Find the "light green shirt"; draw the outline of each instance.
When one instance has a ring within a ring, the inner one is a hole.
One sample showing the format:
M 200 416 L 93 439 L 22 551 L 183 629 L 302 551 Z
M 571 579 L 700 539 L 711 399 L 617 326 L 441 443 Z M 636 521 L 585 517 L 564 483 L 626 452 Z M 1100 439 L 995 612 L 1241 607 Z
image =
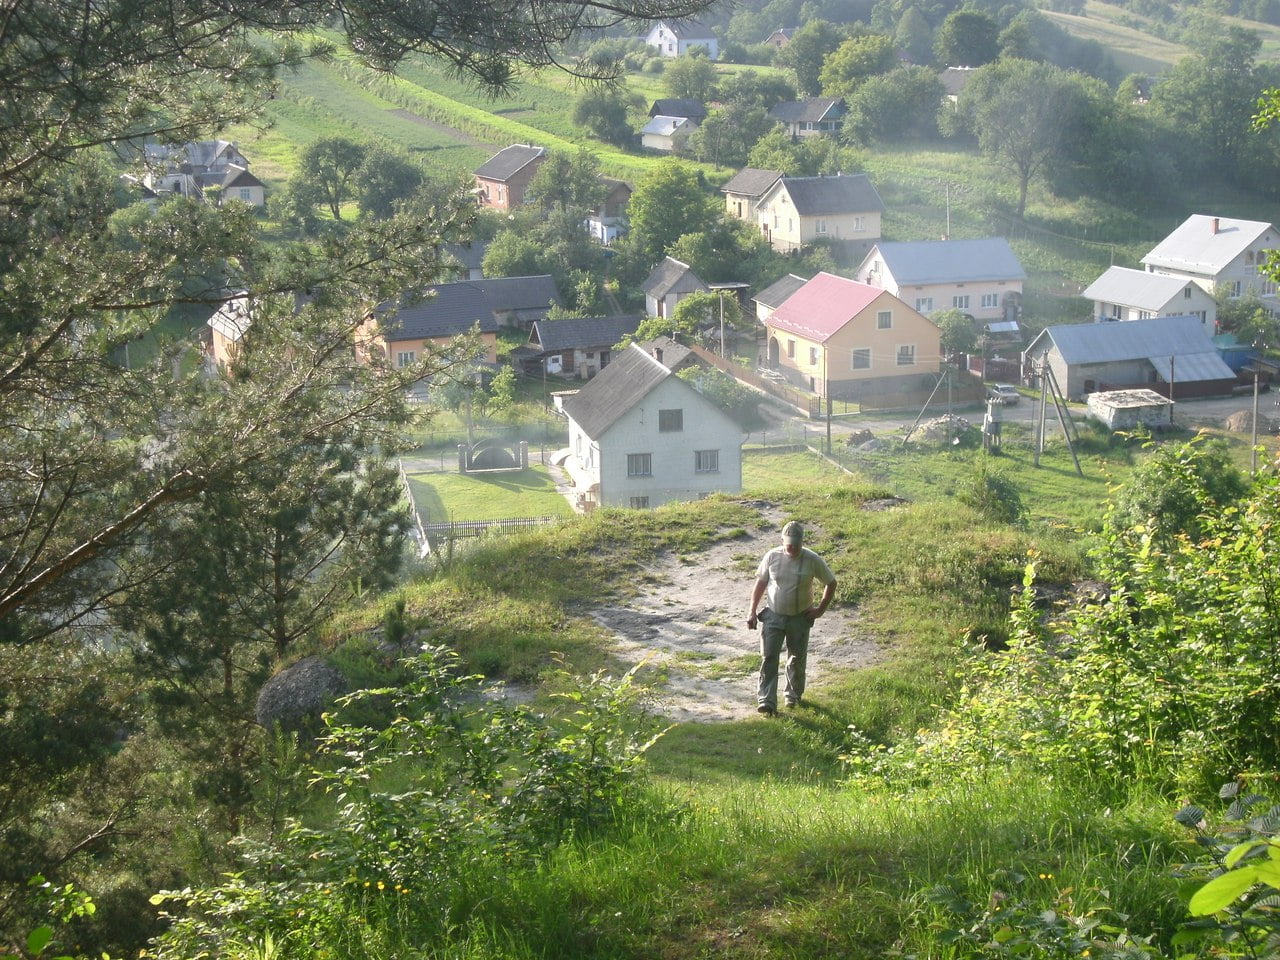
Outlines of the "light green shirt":
M 815 578 L 825 585 L 835 583 L 835 578 L 825 561 L 811 550 L 802 547 L 800 553 L 794 558 L 788 555 L 783 545 L 766 552 L 757 569 L 757 580 L 766 582 L 766 601 L 768 608 L 779 614 L 790 615 L 798 614 L 813 606 L 812 583 Z

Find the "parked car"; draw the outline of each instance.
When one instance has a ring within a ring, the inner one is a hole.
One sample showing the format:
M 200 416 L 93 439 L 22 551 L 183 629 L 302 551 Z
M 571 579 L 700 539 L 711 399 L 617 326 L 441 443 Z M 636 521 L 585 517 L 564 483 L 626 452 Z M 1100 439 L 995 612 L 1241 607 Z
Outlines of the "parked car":
M 1020 398 L 1020 394 L 1014 386 L 1006 384 L 996 384 L 989 387 L 988 392 L 988 397 L 994 400 L 998 403 L 1006 405 L 1019 403 Z

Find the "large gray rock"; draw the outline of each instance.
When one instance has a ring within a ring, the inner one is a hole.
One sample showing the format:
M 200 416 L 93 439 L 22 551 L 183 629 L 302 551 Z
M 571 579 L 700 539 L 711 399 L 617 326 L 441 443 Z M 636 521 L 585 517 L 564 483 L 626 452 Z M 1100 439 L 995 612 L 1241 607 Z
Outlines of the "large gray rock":
M 297 730 L 302 728 L 310 718 L 317 718 L 338 697 L 347 692 L 347 683 L 342 674 L 319 657 L 312 656 L 304 658 L 278 672 L 263 685 L 257 700 L 255 714 L 258 723 L 267 728 L 278 726 L 286 730 Z

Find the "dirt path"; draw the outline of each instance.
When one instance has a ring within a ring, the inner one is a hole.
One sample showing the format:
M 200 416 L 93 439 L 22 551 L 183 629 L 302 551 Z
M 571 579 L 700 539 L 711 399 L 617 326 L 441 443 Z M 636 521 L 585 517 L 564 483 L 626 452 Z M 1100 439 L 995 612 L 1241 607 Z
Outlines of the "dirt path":
M 694 556 L 670 556 L 660 560 L 644 573 L 635 598 L 591 610 L 591 617 L 616 636 L 618 657 L 630 664 L 646 661 L 661 680 L 657 689 L 659 713 L 679 721 L 727 721 L 755 715 L 760 633 L 746 630 L 745 617 L 754 571 L 760 556 L 776 544 L 783 513 L 776 503 L 758 502 L 756 506 L 769 529 L 722 542 Z M 834 675 L 874 663 L 880 653 L 876 643 L 861 626 L 857 610 L 835 605 L 817 622 L 811 636 L 807 675 L 810 690 Z
M 455 128 L 422 116 L 410 110 L 399 108 L 387 109 L 389 114 L 447 134 L 454 139 L 470 145 L 496 151 L 500 148 L 493 145 Z

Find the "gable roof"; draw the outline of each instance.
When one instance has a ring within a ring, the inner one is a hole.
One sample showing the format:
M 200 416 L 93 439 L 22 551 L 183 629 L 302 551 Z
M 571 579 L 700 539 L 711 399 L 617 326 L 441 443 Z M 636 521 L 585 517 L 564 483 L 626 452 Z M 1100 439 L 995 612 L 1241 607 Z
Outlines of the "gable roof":
M 401 298 L 400 306 L 388 320 L 385 333 L 386 340 L 426 339 L 455 336 L 470 331 L 477 323 L 481 333 L 496 333 L 499 328 L 498 314 L 513 314 L 519 319 L 540 319 L 558 296 L 552 278 L 548 275 L 512 278 L 492 278 L 430 285 L 424 299 L 407 295 Z M 377 311 L 386 313 L 394 307 L 390 304 L 382 304 Z
M 622 416 L 637 404 L 660 383 L 673 376 L 673 372 L 633 343 L 624 353 L 606 366 L 575 394 L 564 399 L 563 410 L 591 439 L 597 439 Z
M 664 20 L 659 23 L 665 26 L 678 40 L 691 41 L 705 39 L 716 39 L 714 32 L 708 27 L 693 21 L 669 20 Z
M 973 282 L 999 280 L 1026 280 L 1026 273 L 1004 237 L 956 240 L 878 243 L 863 263 L 877 256 L 877 251 L 887 270 L 898 284 L 920 285 L 953 282 Z
M 475 176 L 496 181 L 506 181 L 530 164 L 543 158 L 546 152 L 545 148 L 519 144 L 515 144 L 507 147 L 497 153 L 473 172 Z
M 1251 244 L 1274 229 L 1270 223 L 1202 215 L 1192 215 L 1142 258 L 1141 262 L 1149 266 L 1183 270 L 1200 273 L 1213 273 L 1225 267 Z
M 1026 352 L 1030 354 L 1043 339 L 1048 338 L 1068 364 L 1101 363 L 1147 359 L 1166 381 L 1174 379 L 1180 382 L 1231 379 L 1236 376 L 1223 360 L 1197 316 L 1177 317 L 1157 317 L 1124 322 L 1089 323 L 1046 327 L 1029 345 Z
M 821 271 L 800 287 L 777 308 L 767 322 L 768 326 L 796 333 L 808 339 L 823 342 L 835 334 L 879 297 L 892 296 L 879 288 Z
M 807 282 L 805 278 L 792 274 L 788 274 L 769 286 L 752 299 L 757 302 L 771 308 L 777 308 Z
M 650 109 L 649 117 L 661 116 L 690 118 L 700 121 L 705 119 L 708 114 L 705 104 L 695 99 L 681 98 L 665 98 L 655 100 Z
M 696 356 L 691 348 L 665 335 L 644 342 L 636 345 L 646 353 L 671 370 L 676 370 L 688 358 Z
M 948 96 L 958 96 L 973 75 L 974 68 L 966 66 L 957 66 L 955 67 L 948 67 L 939 73 L 938 77 L 944 88 L 945 92 Z
M 721 189 L 722 193 L 754 197 L 760 197 L 784 175 L 780 171 L 758 168 L 746 167 L 733 176 Z
M 622 340 L 625 335 L 634 334 L 642 321 L 638 315 L 620 315 L 607 317 L 572 318 L 534 321 L 529 342 L 545 352 L 592 347 L 610 347 Z
M 232 165 L 228 169 L 221 183 L 224 189 L 248 187 L 264 187 L 263 182 L 245 168 Z
M 207 325 L 231 342 L 238 342 L 252 324 L 252 307 L 247 291 L 242 290 L 227 299 L 208 319 Z
M 788 101 L 775 104 L 769 111 L 769 116 L 784 123 L 813 122 L 837 118 L 845 114 L 844 102 L 842 98 L 811 98 L 801 101 Z
M 687 276 L 691 277 L 698 285 L 706 286 L 689 265 L 672 257 L 666 256 L 653 270 L 642 286 L 643 292 L 661 300 L 679 281 Z
M 878 193 L 865 174 L 845 175 L 838 174 L 832 177 L 823 176 L 794 178 L 782 177 L 773 189 L 782 189 L 787 191 L 798 214 L 804 216 L 831 214 L 873 212 L 883 212 L 886 208 Z
M 450 258 L 465 270 L 481 270 L 483 259 L 488 247 L 488 242 L 480 240 L 472 240 L 464 242 L 445 242 L 441 244 L 441 251 L 446 258 Z
M 1194 282 L 1182 277 L 1112 266 L 1082 292 L 1082 296 L 1088 299 L 1146 309 L 1158 309 L 1166 305 L 1189 285 L 1195 286 Z
M 662 136 L 672 136 L 683 128 L 691 130 L 697 126 L 697 122 L 691 118 L 666 116 L 658 115 L 650 119 L 641 130 L 641 134 L 648 134 Z

